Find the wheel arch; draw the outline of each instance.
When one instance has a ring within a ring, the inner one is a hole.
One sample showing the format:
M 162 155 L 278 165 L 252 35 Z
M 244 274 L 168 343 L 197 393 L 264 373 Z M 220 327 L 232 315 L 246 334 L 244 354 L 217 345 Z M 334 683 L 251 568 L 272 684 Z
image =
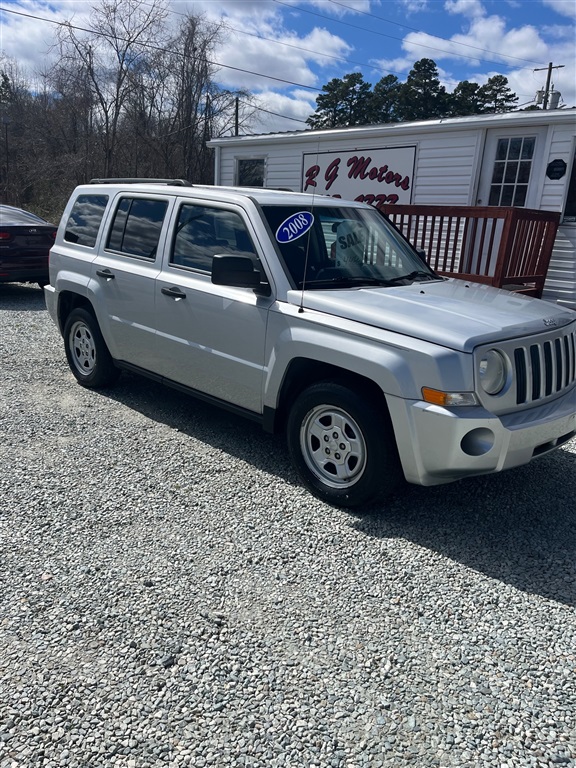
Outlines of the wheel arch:
M 313 384 L 325 381 L 336 382 L 348 387 L 355 392 L 362 392 L 365 397 L 372 398 L 382 407 L 388 419 L 389 413 L 385 395 L 381 388 L 371 379 L 363 375 L 345 368 L 321 361 L 302 357 L 292 359 L 284 375 L 278 398 L 278 406 L 274 409 L 265 409 L 264 418 L 264 429 L 271 432 L 280 432 L 285 428 L 290 406 L 299 395 L 307 388 Z
M 82 308 L 88 311 L 96 318 L 96 314 L 93 306 L 88 298 L 72 291 L 64 291 L 60 293 L 58 301 L 58 322 L 61 333 L 63 333 L 67 319 L 72 310 L 78 308 Z

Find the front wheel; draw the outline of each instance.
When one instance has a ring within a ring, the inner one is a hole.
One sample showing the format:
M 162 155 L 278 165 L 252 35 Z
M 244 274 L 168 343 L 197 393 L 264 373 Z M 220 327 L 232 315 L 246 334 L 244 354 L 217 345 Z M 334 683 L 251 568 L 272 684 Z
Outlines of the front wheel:
M 66 321 L 63 334 L 67 360 L 74 376 L 81 385 L 92 388 L 108 386 L 116 381 L 121 372 L 115 366 L 102 335 L 96 319 L 91 312 L 81 308 L 76 308 L 71 312 Z
M 402 474 L 391 427 L 383 402 L 370 402 L 370 394 L 357 394 L 343 384 L 332 382 L 321 382 L 308 388 L 298 397 L 289 415 L 287 427 L 288 446 L 293 461 L 305 485 L 314 495 L 331 504 L 344 507 L 353 507 L 375 501 L 379 497 L 390 494 L 402 480 Z

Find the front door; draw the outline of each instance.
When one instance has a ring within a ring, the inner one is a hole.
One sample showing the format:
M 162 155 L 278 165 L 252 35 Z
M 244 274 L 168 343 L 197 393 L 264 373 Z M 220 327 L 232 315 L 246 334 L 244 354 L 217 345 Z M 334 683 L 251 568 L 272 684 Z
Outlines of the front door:
M 155 301 L 158 340 L 157 347 L 161 352 L 161 372 L 166 378 L 257 413 L 261 413 L 264 372 L 266 329 L 271 298 L 256 294 L 252 289 L 213 285 L 211 281 L 212 257 L 216 254 L 234 254 L 250 256 L 257 267 L 258 258 L 246 225 L 239 212 L 182 199 L 174 213 L 171 239 L 160 275 L 156 278 Z

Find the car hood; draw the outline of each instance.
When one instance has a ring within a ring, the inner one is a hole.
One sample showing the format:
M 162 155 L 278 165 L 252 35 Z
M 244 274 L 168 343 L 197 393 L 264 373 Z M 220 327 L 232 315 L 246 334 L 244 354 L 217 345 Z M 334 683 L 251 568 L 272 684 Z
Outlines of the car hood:
M 288 297 L 289 301 L 304 308 L 344 318 L 371 326 L 403 334 L 469 353 L 477 345 L 535 334 L 567 325 L 574 319 L 574 313 L 551 303 L 476 283 L 452 279 L 434 282 L 418 282 L 411 285 L 386 288 L 363 287 L 350 289 L 290 291 Z

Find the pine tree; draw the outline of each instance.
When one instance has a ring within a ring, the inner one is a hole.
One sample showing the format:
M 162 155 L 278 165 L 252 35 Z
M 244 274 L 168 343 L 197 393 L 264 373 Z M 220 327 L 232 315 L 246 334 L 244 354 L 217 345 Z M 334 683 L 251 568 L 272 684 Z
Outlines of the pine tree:
M 438 70 L 434 60 L 423 58 L 415 63 L 407 78 L 406 82 L 401 86 L 398 101 L 398 116 L 400 120 L 422 120 L 444 116 L 448 114 L 448 96 L 444 87 L 440 83 Z
M 479 88 L 479 94 L 485 105 L 484 112 L 490 112 L 501 113 L 511 111 L 516 105 L 518 101 L 518 96 L 509 88 L 507 78 L 501 75 L 496 75 L 488 79 L 487 83 Z
M 317 107 L 316 112 L 308 118 L 307 124 L 314 128 L 342 127 L 367 124 L 370 120 L 371 84 L 365 82 L 361 73 L 348 73 L 341 79 L 335 78 L 322 87 L 323 93 L 318 96 L 316 101 Z

